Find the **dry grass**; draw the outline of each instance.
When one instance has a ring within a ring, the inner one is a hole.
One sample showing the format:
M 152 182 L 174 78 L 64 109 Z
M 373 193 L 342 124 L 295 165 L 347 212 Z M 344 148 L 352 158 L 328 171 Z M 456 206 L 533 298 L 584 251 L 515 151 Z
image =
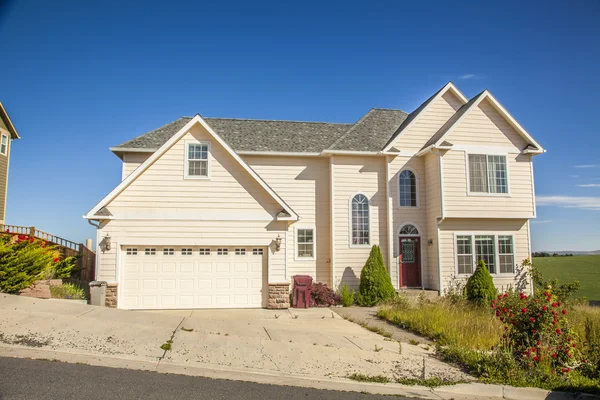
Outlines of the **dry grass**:
M 465 303 L 453 303 L 445 299 L 441 299 L 435 302 L 420 304 L 416 306 L 402 307 L 384 306 L 379 309 L 378 316 L 395 324 L 409 329 L 438 342 L 443 345 L 449 345 L 480 350 L 488 350 L 497 344 L 500 339 L 503 328 L 501 323 L 486 309 L 479 308 Z

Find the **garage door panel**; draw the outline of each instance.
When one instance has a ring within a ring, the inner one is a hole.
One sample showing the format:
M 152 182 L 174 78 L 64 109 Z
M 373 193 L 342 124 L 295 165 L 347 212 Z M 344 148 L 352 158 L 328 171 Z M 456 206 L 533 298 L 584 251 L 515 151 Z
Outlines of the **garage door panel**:
M 180 246 L 173 251 L 164 251 L 159 245 L 155 254 L 145 254 L 140 247 L 136 256 L 123 254 L 122 289 L 119 294 L 119 306 L 128 309 L 151 309 L 259 307 L 263 305 L 263 295 L 266 287 L 267 271 L 267 251 L 263 248 L 263 254 L 253 254 L 252 249 L 247 248 L 243 251 L 236 251 L 232 248 L 225 254 L 219 254 L 216 248 L 212 248 L 208 251 L 200 251 L 200 248 L 192 248 L 192 254 L 183 255 Z

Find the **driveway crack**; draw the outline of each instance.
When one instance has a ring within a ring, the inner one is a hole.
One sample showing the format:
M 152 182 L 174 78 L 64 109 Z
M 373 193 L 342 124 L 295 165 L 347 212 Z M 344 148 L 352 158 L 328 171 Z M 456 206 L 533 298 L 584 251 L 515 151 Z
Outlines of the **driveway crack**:
M 272 339 L 269 333 L 266 328 L 266 327 L 263 326 L 263 328 L 265 332 L 269 338 L 269 340 L 273 340 Z
M 76 316 L 78 317 L 75 318 L 78 318 L 91 312 L 95 310 L 95 308 L 93 308 L 89 310 L 82 313 Z
M 281 371 L 278 365 L 273 361 L 271 357 L 264 353 L 264 346 L 261 346 L 261 353 L 263 357 L 264 357 L 268 360 L 275 366 L 276 370 L 280 372 Z
M 172 333 L 170 340 L 172 342 L 175 335 L 177 331 L 182 324 L 186 317 L 183 317 L 179 324 L 177 326 Z M 164 350 L 164 352 L 162 356 L 158 358 L 158 361 L 154 369 L 155 372 L 158 368 L 161 361 L 165 358 L 167 351 L 171 351 L 169 350 Z
M 346 336 L 343 337 L 345 338 L 351 343 L 357 347 L 361 350 L 363 350 L 363 349 L 351 340 Z

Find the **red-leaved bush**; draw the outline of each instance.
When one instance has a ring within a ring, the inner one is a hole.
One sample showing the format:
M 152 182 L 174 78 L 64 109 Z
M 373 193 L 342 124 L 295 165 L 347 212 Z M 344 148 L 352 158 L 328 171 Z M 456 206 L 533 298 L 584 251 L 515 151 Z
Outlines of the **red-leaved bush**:
M 339 304 L 340 302 L 340 296 L 336 292 L 329 288 L 326 284 L 320 283 L 313 283 L 311 291 L 311 298 L 310 307 L 326 307 Z
M 526 366 L 531 367 L 547 367 L 555 374 L 566 374 L 584 363 L 579 345 L 577 336 L 567 320 L 567 312 L 560 300 L 552 291 L 552 286 L 547 286 L 545 290 L 537 291 L 536 296 L 529 296 L 524 293 L 509 292 L 499 296 L 491 305 L 497 318 L 504 323 L 503 345 L 512 352 L 514 357 Z

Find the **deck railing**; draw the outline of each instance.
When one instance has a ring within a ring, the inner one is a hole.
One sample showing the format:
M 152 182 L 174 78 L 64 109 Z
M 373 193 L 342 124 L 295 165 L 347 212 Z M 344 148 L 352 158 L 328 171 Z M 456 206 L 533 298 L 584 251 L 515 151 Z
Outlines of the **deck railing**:
M 32 227 L 9 225 L 5 224 L 1 225 L 3 230 L 7 233 L 23 235 L 46 241 L 53 244 L 79 252 L 81 244 L 68 240 L 46 232 L 40 230 L 32 226 Z

